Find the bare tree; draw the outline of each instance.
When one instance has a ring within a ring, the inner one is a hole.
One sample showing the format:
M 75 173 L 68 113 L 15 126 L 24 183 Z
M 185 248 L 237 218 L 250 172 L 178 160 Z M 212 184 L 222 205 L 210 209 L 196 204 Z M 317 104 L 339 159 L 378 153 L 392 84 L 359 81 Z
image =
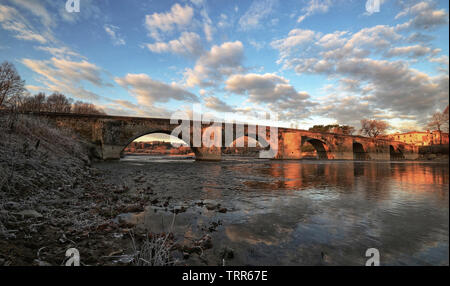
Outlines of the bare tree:
M 313 127 L 309 128 L 309 131 L 320 132 L 329 133 L 329 132 L 333 133 L 351 135 L 355 132 L 355 128 L 351 126 L 348 125 L 344 125 L 334 124 L 332 125 L 314 125 Z
M 73 100 L 60 93 L 52 93 L 47 99 L 46 103 L 48 110 L 48 111 L 52 112 L 69 113 L 71 110 L 71 105 Z
M 444 118 L 444 119 L 443 128 L 442 126 L 443 131 L 448 132 L 449 132 L 449 105 L 447 105 L 447 106 L 443 112 Z
M 72 113 L 83 114 L 105 114 L 105 112 L 101 109 L 99 108 L 95 105 L 90 103 L 86 103 L 81 101 L 76 101 L 72 106 Z
M 20 75 L 17 72 L 13 64 L 6 61 L 0 65 L 0 106 L 4 106 L 8 101 L 10 99 L 15 97 L 20 99 L 25 90 L 24 83 L 25 85 L 25 81 L 21 79 Z
M 439 112 L 435 112 L 432 116 L 432 117 L 428 124 L 428 127 L 438 130 L 440 133 L 442 130 L 442 128 L 445 123 L 446 119 L 444 113 Z
M 387 129 L 389 128 L 389 124 L 387 122 L 380 120 L 376 120 L 364 119 L 362 120 L 361 121 L 361 127 L 360 132 L 362 135 L 374 138 L 384 134 Z
M 435 129 L 439 132 L 439 140 L 441 145 L 442 143 L 442 134 L 441 134 L 443 129 L 448 129 L 448 106 L 447 109 L 442 112 L 435 112 L 432 116 L 432 117 L 428 124 L 428 127 Z

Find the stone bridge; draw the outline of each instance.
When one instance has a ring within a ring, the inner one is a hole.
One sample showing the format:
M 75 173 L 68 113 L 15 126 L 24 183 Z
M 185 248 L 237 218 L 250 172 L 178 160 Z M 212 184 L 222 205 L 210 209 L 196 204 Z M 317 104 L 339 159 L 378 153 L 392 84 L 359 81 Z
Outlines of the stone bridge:
M 270 136 L 270 127 L 264 127 L 233 124 L 220 124 L 215 130 L 219 127 L 220 132 L 217 139 L 223 141 L 221 146 L 228 147 L 236 138 L 236 134 L 256 139 L 267 150 L 271 149 L 275 150 L 273 159 L 302 159 L 301 147 L 307 142 L 314 146 L 318 159 L 339 160 L 389 160 L 416 159 L 418 155 L 418 147 L 400 142 L 356 136 L 328 133 L 323 133 L 287 128 L 278 128 L 275 133 Z M 26 113 L 32 116 L 46 117 L 60 127 L 68 128 L 76 132 L 80 138 L 91 146 L 91 151 L 98 157 L 102 159 L 119 159 L 124 148 L 130 143 L 141 136 L 154 133 L 160 133 L 171 134 L 173 130 L 181 124 L 171 124 L 170 119 L 115 116 L 101 115 L 88 115 L 64 113 Z M 196 160 L 221 160 L 221 147 L 198 146 L 198 147 L 191 147 L 196 156 Z M 193 130 L 201 130 L 202 135 L 211 136 L 207 133 L 211 124 L 203 124 L 199 122 L 189 121 L 190 127 L 190 142 L 185 142 L 193 146 L 192 141 L 195 135 Z M 235 135 L 231 138 L 227 137 L 226 128 Z M 264 130 L 267 136 L 257 136 L 259 127 L 264 135 Z M 277 136 L 279 141 L 271 140 L 272 136 Z M 211 140 L 216 135 L 212 134 Z M 181 133 L 178 138 L 182 139 Z

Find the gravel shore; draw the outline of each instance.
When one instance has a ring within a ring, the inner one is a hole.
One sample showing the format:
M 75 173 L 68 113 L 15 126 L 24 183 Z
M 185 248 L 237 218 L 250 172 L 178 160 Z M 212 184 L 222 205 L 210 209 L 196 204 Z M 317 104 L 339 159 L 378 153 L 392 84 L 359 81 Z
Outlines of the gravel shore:
M 143 212 L 146 205 L 159 204 L 169 205 L 156 196 L 150 188 L 141 186 L 139 175 L 133 179 L 135 183 L 132 188 L 123 184 L 111 183 L 110 174 L 92 167 L 87 150 L 71 132 L 53 127 L 46 121 L 35 121 L 23 116 L 11 119 L 7 116 L 0 116 L 0 266 L 33 265 L 39 266 L 56 265 L 64 265 L 67 259 L 65 254 L 68 249 L 75 248 L 79 251 L 82 265 L 164 265 L 183 264 L 183 253 L 193 253 L 208 248 L 211 239 L 206 235 L 190 245 L 178 245 L 169 233 L 152 233 L 135 227 L 134 223 L 122 218 L 121 214 L 138 213 Z M 167 256 L 143 260 L 142 258 L 153 253 L 144 253 L 144 245 L 146 251 L 154 251 L 148 247 L 158 248 Z M 184 210 L 174 210 L 174 215 Z

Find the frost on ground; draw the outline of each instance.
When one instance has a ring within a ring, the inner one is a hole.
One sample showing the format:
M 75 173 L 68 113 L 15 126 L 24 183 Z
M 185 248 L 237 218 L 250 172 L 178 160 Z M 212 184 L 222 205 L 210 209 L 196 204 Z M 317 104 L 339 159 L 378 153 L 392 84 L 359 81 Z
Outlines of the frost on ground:
M 130 203 L 140 202 L 138 209 L 143 209 L 146 199 L 136 200 L 132 195 L 124 194 L 128 188 L 105 183 L 101 174 L 98 170 L 91 168 L 88 153 L 71 132 L 59 129 L 43 119 L 14 114 L 0 114 L 0 265 L 62 265 L 65 259 L 65 251 L 71 247 L 77 247 L 83 255 L 84 264 L 107 264 L 109 261 L 101 261 L 100 257 L 107 257 L 112 253 L 128 249 L 129 240 L 117 242 L 117 233 L 123 230 L 114 221 L 115 216 L 128 208 Z
M 177 213 L 186 210 L 177 208 L 167 197 L 165 202 L 164 192 L 156 192 L 142 178 L 142 173 L 128 173 L 122 176 L 123 170 L 112 172 L 91 167 L 87 148 L 69 131 L 59 129 L 42 118 L 0 113 L 0 266 L 15 265 L 64 265 L 66 249 L 75 247 L 80 253 L 82 265 L 172 265 L 182 263 L 183 257 L 191 257 L 197 253 L 202 260 L 204 250 L 211 248 L 211 238 L 207 235 L 198 240 L 179 244 L 171 233 L 154 233 L 135 224 L 120 219 L 121 214 L 134 213 L 143 213 L 146 206 L 155 205 L 161 209 Z M 134 233 L 133 239 L 129 237 L 130 231 Z M 174 258 L 173 254 L 178 254 L 179 259 Z

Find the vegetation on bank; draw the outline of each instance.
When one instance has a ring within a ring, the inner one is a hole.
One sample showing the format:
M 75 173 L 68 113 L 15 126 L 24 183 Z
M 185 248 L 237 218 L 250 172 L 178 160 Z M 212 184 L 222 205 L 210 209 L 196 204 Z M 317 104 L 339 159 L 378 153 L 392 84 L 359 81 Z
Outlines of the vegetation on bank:
M 135 231 L 134 226 L 124 222 L 117 221 L 117 216 L 122 213 L 135 212 L 142 212 L 150 202 L 151 189 L 135 194 L 128 186 L 105 183 L 105 174 L 90 166 L 90 161 L 85 148 L 70 131 L 57 128 L 45 120 L 17 113 L 0 113 L 0 180 L 0 266 L 17 265 L 33 265 L 37 266 L 64 265 L 66 249 L 76 247 L 83 256 L 82 263 L 86 265 L 118 265 L 114 261 L 115 255 L 127 255 L 130 259 L 121 263 L 127 265 L 164 265 L 165 259 L 169 264 L 170 253 L 173 248 L 173 239 L 165 239 L 162 245 L 159 240 L 150 245 L 147 242 L 148 233 L 144 231 Z M 143 261 L 151 251 L 151 247 L 164 254 L 153 261 Z M 133 233 L 133 248 L 131 244 L 130 233 Z
M 25 89 L 25 82 L 20 76 L 12 63 L 4 62 L 0 65 L 0 109 L 6 109 L 15 112 L 55 112 L 66 113 L 89 114 L 105 114 L 105 112 L 94 104 L 84 102 L 66 97 L 63 93 L 55 92 L 48 96 L 42 92 L 32 95 Z

